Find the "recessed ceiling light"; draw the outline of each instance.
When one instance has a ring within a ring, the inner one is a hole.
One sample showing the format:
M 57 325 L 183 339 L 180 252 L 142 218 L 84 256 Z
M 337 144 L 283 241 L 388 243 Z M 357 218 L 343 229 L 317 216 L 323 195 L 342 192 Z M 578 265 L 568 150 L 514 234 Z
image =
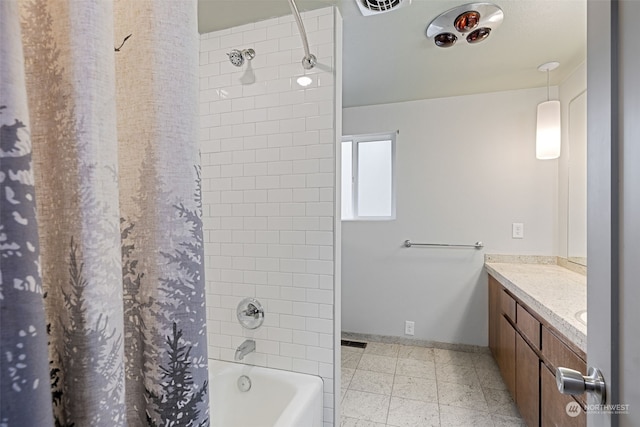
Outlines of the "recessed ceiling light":
M 309 86 L 313 81 L 310 77 L 306 76 L 299 76 L 296 81 L 299 86 L 305 87 Z

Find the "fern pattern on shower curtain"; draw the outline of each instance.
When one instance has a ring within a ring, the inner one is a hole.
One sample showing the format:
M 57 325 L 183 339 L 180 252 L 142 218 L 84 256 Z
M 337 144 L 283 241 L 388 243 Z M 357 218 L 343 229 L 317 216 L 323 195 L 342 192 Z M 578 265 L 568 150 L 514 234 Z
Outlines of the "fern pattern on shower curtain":
M 1 265 L 0 288 L 1 341 L 0 358 L 0 426 L 209 426 L 200 163 L 197 130 L 197 67 L 198 43 L 195 0 L 123 0 L 90 2 L 70 0 L 9 0 L 0 2 L 0 257 Z M 113 50 L 128 34 L 133 34 L 117 53 Z

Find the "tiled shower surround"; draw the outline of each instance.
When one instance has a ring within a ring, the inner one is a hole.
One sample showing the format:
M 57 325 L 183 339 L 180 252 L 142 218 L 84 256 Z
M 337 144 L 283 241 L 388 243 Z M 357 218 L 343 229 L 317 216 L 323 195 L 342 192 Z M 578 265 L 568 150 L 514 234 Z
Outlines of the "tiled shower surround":
M 339 132 L 340 73 L 336 73 L 336 40 L 341 38 L 340 19 L 333 7 L 302 14 L 312 51 L 317 56 L 319 65 L 306 73 L 300 62 L 304 54 L 297 27 L 292 15 L 201 35 L 200 60 L 200 112 L 208 333 L 209 358 L 233 361 L 236 348 L 248 337 L 256 340 L 256 351 L 245 357 L 245 363 L 318 375 L 324 379 L 324 426 L 333 426 L 335 319 L 334 299 L 336 287 L 334 252 L 339 226 L 335 227 L 336 138 Z M 236 316 L 236 306 L 243 297 L 255 297 L 264 305 L 266 315 L 263 326 L 253 331 L 241 328 Z M 255 49 L 256 57 L 239 68 L 230 63 L 227 54 L 231 49 Z M 305 74 L 313 80 L 305 89 L 297 84 L 296 78 Z

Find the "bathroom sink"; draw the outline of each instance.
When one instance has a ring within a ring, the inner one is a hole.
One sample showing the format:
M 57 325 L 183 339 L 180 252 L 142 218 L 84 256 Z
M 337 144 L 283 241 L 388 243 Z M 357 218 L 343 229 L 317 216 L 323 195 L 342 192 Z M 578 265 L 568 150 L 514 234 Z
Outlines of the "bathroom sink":
M 585 310 L 581 310 L 575 314 L 576 319 L 582 323 L 586 325 L 587 325 L 587 311 Z

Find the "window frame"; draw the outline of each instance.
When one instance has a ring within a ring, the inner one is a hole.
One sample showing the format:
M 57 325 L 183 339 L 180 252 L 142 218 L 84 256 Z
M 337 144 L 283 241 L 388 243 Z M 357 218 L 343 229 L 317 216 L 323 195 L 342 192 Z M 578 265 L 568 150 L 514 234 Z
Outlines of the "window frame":
M 341 141 L 341 151 L 342 149 L 342 143 L 351 141 L 352 145 L 351 149 L 352 157 L 351 174 L 352 172 L 351 183 L 351 188 L 352 192 L 351 203 L 353 217 L 349 218 L 342 218 L 342 208 L 341 211 L 341 221 L 391 221 L 396 219 L 396 147 L 398 131 L 365 134 L 343 135 Z M 391 141 L 391 215 L 387 216 L 360 216 L 358 213 L 358 176 L 359 144 L 370 142 L 381 142 L 384 141 Z M 343 176 L 340 180 L 344 180 Z

